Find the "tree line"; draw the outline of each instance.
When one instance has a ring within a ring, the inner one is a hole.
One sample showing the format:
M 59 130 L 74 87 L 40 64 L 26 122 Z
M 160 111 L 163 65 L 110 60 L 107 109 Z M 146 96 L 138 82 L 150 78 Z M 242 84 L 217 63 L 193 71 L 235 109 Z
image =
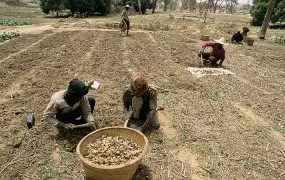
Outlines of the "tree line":
M 122 0 L 40 0 L 40 6 L 43 12 L 46 14 L 53 12 L 57 13 L 57 14 L 63 10 L 70 10 L 70 11 L 73 16 L 76 12 L 81 13 L 86 13 L 89 15 L 98 14 L 102 15 L 106 15 L 110 13 L 111 11 L 111 5 L 124 5 L 128 4 L 134 7 L 134 8 L 138 13 L 139 11 L 139 6 L 143 15 L 146 11 L 146 9 L 150 9 L 152 8 L 152 4 L 151 0 L 128 0 L 130 1 Z
M 253 0 L 253 6 L 251 10 L 251 14 L 253 18 L 251 22 L 252 25 L 257 26 L 261 26 L 265 17 L 267 10 L 269 6 L 269 0 Z M 279 21 L 281 22 L 285 22 L 285 0 L 276 0 L 276 1 L 273 5 L 273 11 L 270 17 L 272 22 L 274 23 Z
M 199 2 L 196 0 L 40 0 L 40 6 L 43 12 L 47 14 L 51 12 L 55 12 L 57 13 L 63 10 L 69 10 L 73 16 L 77 12 L 81 13 L 85 13 L 89 15 L 98 14 L 103 15 L 110 14 L 112 5 L 119 6 L 123 6 L 127 4 L 133 7 L 135 11 L 141 14 L 145 14 L 147 9 L 152 9 L 152 13 L 155 13 L 156 9 L 161 9 L 164 11 L 170 10 L 173 11 L 180 9 L 180 11 L 194 11 L 198 10 L 200 13 L 205 12 L 210 12 L 215 13 L 220 12 L 224 10 L 229 13 L 233 13 L 236 5 L 238 5 L 238 0 L 198 0 Z M 253 7 L 249 3 L 243 7 L 248 10 L 251 9 L 250 11 L 252 18 L 251 24 L 255 26 L 261 26 L 268 8 L 269 0 L 253 0 Z M 277 0 L 274 4 L 272 15 L 271 14 L 270 18 L 273 23 L 278 22 L 285 22 L 285 0 Z
M 234 6 L 238 4 L 236 0 L 207 0 L 201 1 L 198 4 L 197 0 L 40 0 L 40 4 L 42 11 L 46 14 L 53 12 L 57 13 L 62 11 L 66 9 L 71 11 L 72 16 L 76 12 L 83 13 L 87 13 L 91 15 L 95 13 L 103 15 L 109 14 L 111 11 L 111 5 L 124 5 L 128 4 L 131 6 L 133 6 L 135 11 L 144 15 L 147 9 L 151 9 L 153 14 L 157 8 L 162 9 L 165 11 L 169 10 L 174 11 L 178 9 L 178 8 L 182 11 L 195 11 L 198 7 L 200 12 L 205 10 L 216 13 L 218 8 L 220 13 L 222 7 L 226 7 L 228 12 L 233 12 Z

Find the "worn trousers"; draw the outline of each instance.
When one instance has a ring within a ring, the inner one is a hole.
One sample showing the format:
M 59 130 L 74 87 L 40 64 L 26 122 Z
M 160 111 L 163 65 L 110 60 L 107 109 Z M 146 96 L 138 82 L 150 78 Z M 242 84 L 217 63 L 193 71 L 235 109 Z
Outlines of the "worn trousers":
M 133 117 L 135 119 L 139 119 L 145 121 L 148 116 L 149 111 L 142 114 L 143 101 L 142 97 L 140 97 L 134 96 L 132 100 L 132 107 L 133 111 L 131 117 Z M 157 113 L 156 111 L 151 121 L 150 122 L 149 126 L 154 127 L 152 128 L 158 129 L 160 126 L 160 124 Z
M 83 118 L 82 113 L 80 105 L 79 107 L 74 110 L 73 110 L 70 108 L 65 108 L 60 110 L 56 117 L 59 121 L 66 124 L 71 123 L 76 125 L 83 124 L 87 123 L 85 119 Z M 90 104 L 91 111 L 92 115 L 95 107 L 95 104 L 96 102 L 94 98 L 90 97 L 88 97 L 89 104 Z M 81 118 L 78 120 L 77 120 L 80 116 Z

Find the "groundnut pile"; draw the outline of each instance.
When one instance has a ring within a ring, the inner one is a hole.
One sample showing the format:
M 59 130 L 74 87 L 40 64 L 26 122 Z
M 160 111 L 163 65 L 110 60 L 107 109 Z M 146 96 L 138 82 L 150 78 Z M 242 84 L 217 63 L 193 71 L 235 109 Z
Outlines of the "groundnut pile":
M 113 165 L 117 165 L 125 163 L 139 156 L 142 152 L 142 150 L 140 146 L 139 146 L 134 142 L 130 140 L 128 140 L 120 136 L 109 136 L 103 135 L 103 136 L 97 139 L 94 143 L 90 143 L 87 145 L 88 149 L 88 155 L 85 156 L 88 160 L 96 164 L 101 165 L 106 165 L 108 166 Z

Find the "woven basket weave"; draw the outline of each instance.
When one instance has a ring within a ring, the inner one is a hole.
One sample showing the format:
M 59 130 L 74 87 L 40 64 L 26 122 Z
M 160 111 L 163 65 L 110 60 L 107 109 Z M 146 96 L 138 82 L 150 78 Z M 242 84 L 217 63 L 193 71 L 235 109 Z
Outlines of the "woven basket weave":
M 84 137 L 79 143 L 76 148 L 76 152 L 82 164 L 86 174 L 86 177 L 93 180 L 131 180 L 137 168 L 141 162 L 147 151 L 148 147 L 148 140 L 146 136 L 142 133 L 134 129 L 121 127 L 107 127 L 109 128 L 104 128 L 91 133 Z M 142 153 L 135 159 L 127 163 L 121 165 L 109 166 L 104 166 L 95 164 L 83 157 L 88 154 L 87 145 L 88 143 L 97 141 L 95 140 L 99 138 L 103 135 L 116 136 L 121 136 L 124 138 L 129 139 L 133 141 L 139 145 L 142 149 Z

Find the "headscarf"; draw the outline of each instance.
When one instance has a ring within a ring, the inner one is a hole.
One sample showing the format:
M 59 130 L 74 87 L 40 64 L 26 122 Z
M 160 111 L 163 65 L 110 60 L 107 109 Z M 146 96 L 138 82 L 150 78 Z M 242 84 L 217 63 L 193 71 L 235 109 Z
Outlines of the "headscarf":
M 245 27 L 243 27 L 243 32 L 246 33 L 250 31 L 249 28 Z
M 87 94 L 89 90 L 89 87 L 87 86 L 82 82 L 76 79 L 75 79 L 73 80 L 69 83 L 69 85 L 67 91 L 67 93 L 73 96 L 83 96 Z
M 130 88 L 130 89 L 133 95 L 134 94 L 136 96 L 142 96 L 148 91 L 149 87 L 147 81 L 143 78 L 137 78 L 133 81 L 132 82 Z

